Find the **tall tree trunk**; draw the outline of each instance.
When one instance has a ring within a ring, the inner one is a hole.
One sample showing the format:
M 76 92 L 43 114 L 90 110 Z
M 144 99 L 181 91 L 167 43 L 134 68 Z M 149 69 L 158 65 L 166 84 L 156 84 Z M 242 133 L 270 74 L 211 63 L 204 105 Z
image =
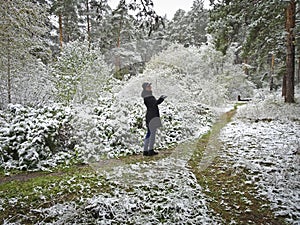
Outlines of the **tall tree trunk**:
M 273 91 L 274 87 L 274 72 L 275 60 L 275 56 L 273 53 L 272 55 L 270 69 L 270 91 Z
M 296 4 L 295 0 L 290 0 L 289 4 L 287 8 L 286 22 L 287 40 L 287 46 L 286 67 L 286 92 L 284 96 L 285 96 L 285 102 L 289 103 L 293 103 L 295 102 L 294 97 L 294 88 L 295 68 L 295 45 L 294 43 L 295 39 L 294 32 L 296 16 Z
M 119 26 L 118 32 L 117 43 L 117 48 L 120 48 L 121 36 L 122 29 L 123 23 L 123 12 L 122 12 L 120 21 Z M 121 69 L 120 55 L 118 54 L 116 57 L 115 66 L 115 70 L 118 71 Z
M 12 83 L 11 74 L 11 62 L 10 45 L 10 41 L 8 38 L 7 49 L 7 60 L 8 58 L 7 63 L 7 87 L 8 103 L 10 104 L 12 102 L 11 99 L 11 90 L 12 86 L 11 81 Z
M 285 97 L 286 95 L 286 91 L 287 93 L 286 89 L 287 89 L 286 85 L 287 81 L 286 83 L 287 77 L 287 76 L 288 75 L 284 74 L 282 82 L 282 97 Z
M 298 78 L 298 84 L 300 84 L 300 55 L 298 58 L 298 72 L 297 70 Z
M 91 41 L 91 35 L 90 20 L 90 13 L 89 4 L 89 0 L 86 0 L 86 4 L 87 18 L 87 32 L 88 44 L 88 48 L 90 51 Z
M 63 43 L 63 28 L 62 19 L 62 15 L 60 12 L 59 17 L 59 40 L 60 46 L 62 49 Z

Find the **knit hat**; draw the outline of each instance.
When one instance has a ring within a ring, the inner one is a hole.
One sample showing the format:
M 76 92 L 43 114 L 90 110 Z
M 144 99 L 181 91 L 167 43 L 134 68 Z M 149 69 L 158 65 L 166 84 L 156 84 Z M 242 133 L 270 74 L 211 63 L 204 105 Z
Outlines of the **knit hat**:
M 142 85 L 142 87 L 145 91 L 146 87 L 147 87 L 151 85 L 152 84 L 148 82 L 144 82 Z

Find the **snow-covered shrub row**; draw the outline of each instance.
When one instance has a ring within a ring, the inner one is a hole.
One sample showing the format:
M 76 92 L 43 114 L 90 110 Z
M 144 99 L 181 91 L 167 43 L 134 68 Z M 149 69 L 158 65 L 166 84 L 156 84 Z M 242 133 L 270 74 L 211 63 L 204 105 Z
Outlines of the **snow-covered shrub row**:
M 0 111 L 0 164 L 3 169 L 23 169 L 25 170 L 44 169 L 49 166 L 55 166 L 59 163 L 64 162 L 72 156 L 72 152 L 68 151 L 72 148 L 71 138 L 71 126 L 70 128 L 71 113 L 69 109 L 57 105 L 47 106 L 37 109 L 21 106 L 23 105 L 9 105 L 6 111 Z
M 102 97 L 97 107 L 75 107 L 76 112 L 72 124 L 76 131 L 75 138 L 79 142 L 76 146 L 76 150 L 84 161 L 97 160 L 103 157 L 114 157 L 139 153 L 143 151 L 143 140 L 146 133 L 145 116 L 146 108 L 141 97 L 134 98 L 127 100 L 115 97 Z M 194 106 L 174 106 L 171 102 L 165 101 L 160 107 L 161 115 L 163 126 L 159 131 L 156 141 L 156 148 L 166 148 L 173 144 L 187 139 L 199 134 L 199 128 L 212 124 L 212 113 L 206 108 L 200 105 Z M 183 114 L 189 115 L 189 118 Z
M 287 121 L 285 120 L 294 121 L 299 121 L 300 109 L 299 104 L 287 104 L 285 103 L 280 91 L 271 93 L 266 89 L 260 89 L 255 91 L 255 93 L 251 102 L 239 110 L 237 114 L 239 117 L 254 120 L 278 120 Z M 295 98 L 296 102 L 300 102 L 300 90 L 299 86 L 295 88 Z

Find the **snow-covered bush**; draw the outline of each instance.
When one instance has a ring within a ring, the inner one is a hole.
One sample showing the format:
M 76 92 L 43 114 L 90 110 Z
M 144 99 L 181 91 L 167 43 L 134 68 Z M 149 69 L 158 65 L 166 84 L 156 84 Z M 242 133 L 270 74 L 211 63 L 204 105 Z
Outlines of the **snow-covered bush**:
M 260 89 L 255 91 L 255 93 L 251 102 L 243 107 L 238 111 L 237 116 L 244 118 L 255 120 L 266 120 L 299 121 L 299 115 L 300 111 L 299 104 L 286 104 L 282 95 L 281 91 L 274 92 L 270 92 L 269 89 Z M 296 87 L 295 92 L 295 101 L 300 103 L 300 89 Z
M 76 147 L 76 149 L 85 160 L 96 160 L 104 156 L 114 157 L 122 155 L 133 154 L 141 152 L 146 128 L 144 120 L 146 109 L 141 97 L 142 83 L 146 81 L 152 82 L 154 88 L 153 93 L 156 98 L 163 94 L 168 95 L 168 97 L 164 103 L 159 106 L 163 123 L 163 127 L 157 137 L 156 144 L 156 148 L 164 148 L 173 143 L 177 143 L 186 139 L 196 137 L 204 132 L 203 127 L 207 128 L 213 122 L 215 115 L 208 109 L 211 107 L 204 104 L 217 105 L 225 102 L 227 89 L 218 83 L 216 79 L 208 80 L 206 74 L 199 73 L 202 67 L 207 68 L 202 63 L 198 64 L 196 60 L 202 58 L 198 48 L 185 48 L 179 45 L 175 45 L 155 58 L 148 64 L 144 73 L 132 78 L 127 81 L 119 81 L 111 79 L 106 85 L 97 106 L 93 105 L 89 107 L 81 105 L 75 108 L 77 112 L 74 118 L 73 123 L 77 135 L 76 139 L 80 141 Z
M 117 157 L 122 155 L 135 154 L 143 151 L 143 140 L 146 133 L 145 117 L 146 109 L 144 105 L 143 100 L 139 95 L 133 98 L 124 99 L 118 95 L 114 97 L 104 97 L 99 100 L 98 106 L 94 107 L 86 107 L 79 106 L 75 108 L 77 112 L 74 117 L 72 123 L 76 131 L 76 140 L 80 140 L 75 149 L 85 161 L 98 160 L 102 157 Z M 209 109 L 199 104 L 190 104 L 175 105 L 170 101 L 166 101 L 160 105 L 160 109 L 163 126 L 159 131 L 156 142 L 156 148 L 166 148 L 171 145 L 196 136 L 200 133 L 201 128 L 211 124 L 213 116 Z
M 39 109 L 35 109 L 18 105 L 9 105 L 7 111 L 0 111 L 0 165 L 5 169 L 39 169 L 49 166 L 56 166 L 56 163 L 63 162 L 72 155 L 68 153 L 68 148 L 72 148 L 70 141 L 71 129 L 69 122 L 71 118 L 71 114 L 69 110 L 55 105 L 50 107 L 44 107 Z
M 138 152 L 140 147 L 140 139 L 142 132 L 141 106 L 137 104 L 127 104 L 123 102 L 119 102 L 112 97 L 104 97 L 99 100 L 98 106 L 94 106 L 88 107 L 78 106 L 75 108 L 77 113 L 75 115 L 72 123 L 76 131 L 76 139 L 80 141 L 76 147 L 76 149 L 85 160 L 97 160 L 105 155 L 112 157 L 119 155 L 123 155 L 132 154 Z
M 61 54 L 53 65 L 52 72 L 56 89 L 54 93 L 59 102 L 68 103 L 74 102 L 83 103 L 92 101 L 98 98 L 102 89 L 109 75 L 109 68 L 105 62 L 102 54 L 99 49 L 89 49 L 89 46 L 87 42 L 84 43 L 77 41 L 65 45 Z
M 157 89 L 163 90 L 170 89 L 173 93 L 175 89 L 184 90 L 188 93 L 191 93 L 190 97 L 202 103 L 214 106 L 219 106 L 224 103 L 229 99 L 231 100 L 236 99 L 237 95 L 245 96 L 247 97 L 251 96 L 254 86 L 247 78 L 243 70 L 242 65 L 235 65 L 233 57 L 225 57 L 219 52 L 215 50 L 212 44 L 208 43 L 199 48 L 193 47 L 186 48 L 180 45 L 173 45 L 152 59 L 148 65 L 144 74 L 155 84 Z M 234 46 L 227 51 L 235 51 Z M 165 86 L 172 86 L 173 90 L 167 87 Z

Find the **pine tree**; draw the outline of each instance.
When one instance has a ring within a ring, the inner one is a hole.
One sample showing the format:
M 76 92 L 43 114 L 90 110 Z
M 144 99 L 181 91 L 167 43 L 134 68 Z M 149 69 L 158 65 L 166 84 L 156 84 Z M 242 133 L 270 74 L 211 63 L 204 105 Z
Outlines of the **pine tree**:
M 36 64 L 38 60 L 46 62 L 49 56 L 49 51 L 43 41 L 43 36 L 46 31 L 45 21 L 47 20 L 47 13 L 43 5 L 37 4 L 30 1 L 18 0 L 8 0 L 2 2 L 0 10 L 2 21 L 0 29 L 0 45 L 3 50 L 0 59 L 0 68 L 1 81 L 0 79 L 1 104 L 5 106 L 10 103 L 21 103 L 30 101 L 30 99 L 24 99 L 30 96 L 24 94 L 34 90 L 30 89 L 36 85 L 32 85 L 28 87 L 24 87 L 24 83 L 29 82 L 35 82 L 36 76 L 31 72 L 36 71 Z
M 203 0 L 195 0 L 192 7 L 190 11 L 186 12 L 181 9 L 177 10 L 172 20 L 168 25 L 169 41 L 176 42 L 188 46 L 188 45 L 201 46 L 202 43 L 206 42 L 206 29 L 208 21 L 208 11 L 204 9 Z
M 209 32 L 213 34 L 216 40 L 216 47 L 225 54 L 228 47 L 235 42 L 241 45 L 243 61 L 256 66 L 258 69 L 270 64 L 270 55 L 276 56 L 273 61 L 277 62 L 285 63 L 285 68 L 283 79 L 283 94 L 286 102 L 294 102 L 294 84 L 295 62 L 295 46 L 296 14 L 296 1 L 291 0 L 286 3 L 286 1 L 275 0 L 273 1 L 252 1 L 240 0 L 236 1 L 228 0 L 214 3 L 214 10 L 211 11 L 211 20 L 209 24 Z
M 285 49 L 284 48 L 285 43 L 284 36 L 282 35 L 284 27 L 284 4 L 280 1 L 256 1 L 240 0 L 234 1 L 230 0 L 223 1 L 219 3 L 215 3 L 214 8 L 210 14 L 210 20 L 208 30 L 215 38 L 217 49 L 221 51 L 225 54 L 229 46 L 233 43 L 238 43 L 242 48 L 242 55 L 244 59 L 251 63 L 252 59 L 256 61 L 258 68 L 260 63 L 265 64 L 268 56 L 271 52 L 279 58 L 285 57 L 284 56 Z
M 80 4 L 80 0 L 53 0 L 52 6 L 51 13 L 54 13 L 58 18 L 59 44 L 62 48 L 64 42 L 67 43 L 71 41 L 74 41 L 80 38 L 82 38 L 82 32 L 80 32 L 79 23 L 78 13 L 78 9 Z
M 286 27 L 287 37 L 286 52 L 287 56 L 286 59 L 286 74 L 283 80 L 283 94 L 285 98 L 285 102 L 289 103 L 293 103 L 295 102 L 294 98 L 295 74 L 295 37 L 296 15 L 296 1 L 294 0 L 290 0 L 287 7 L 286 12 Z
M 187 27 L 189 26 L 186 15 L 186 13 L 184 10 L 180 9 L 176 11 L 172 20 L 168 25 L 169 40 L 172 42 L 183 44 L 186 44 L 188 41 L 187 35 L 188 35 L 187 31 Z
M 196 46 L 201 46 L 203 42 L 204 44 L 206 41 L 206 28 L 208 23 L 208 19 L 209 15 L 207 10 L 205 8 L 204 10 L 204 5 L 203 0 L 194 0 L 193 5 L 191 9 L 188 13 L 187 15 L 189 23 L 187 34 L 188 32 L 190 35 L 190 44 Z

